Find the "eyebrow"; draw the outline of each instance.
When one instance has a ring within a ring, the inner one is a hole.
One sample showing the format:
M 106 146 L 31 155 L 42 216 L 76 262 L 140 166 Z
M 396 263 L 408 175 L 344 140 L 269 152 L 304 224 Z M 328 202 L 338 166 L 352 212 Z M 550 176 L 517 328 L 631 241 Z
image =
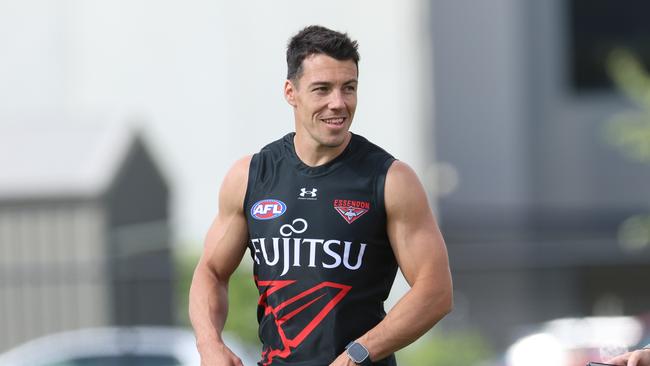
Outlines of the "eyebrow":
M 316 81 L 309 84 L 309 87 L 322 86 L 330 86 L 334 84 L 332 82 L 322 81 Z M 355 84 L 359 83 L 357 79 L 351 79 L 343 83 L 343 85 Z

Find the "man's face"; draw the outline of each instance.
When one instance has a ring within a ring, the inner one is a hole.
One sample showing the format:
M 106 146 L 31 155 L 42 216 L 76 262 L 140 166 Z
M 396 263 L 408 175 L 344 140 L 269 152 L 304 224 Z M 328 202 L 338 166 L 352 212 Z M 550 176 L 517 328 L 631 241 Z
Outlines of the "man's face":
M 302 74 L 296 83 L 287 79 L 285 86 L 285 96 L 287 100 L 294 108 L 294 113 L 296 121 L 296 132 L 305 138 L 312 140 L 316 147 L 338 147 L 346 141 L 357 103 L 357 66 L 353 60 L 340 61 L 323 54 L 317 54 L 306 57 L 302 64 Z

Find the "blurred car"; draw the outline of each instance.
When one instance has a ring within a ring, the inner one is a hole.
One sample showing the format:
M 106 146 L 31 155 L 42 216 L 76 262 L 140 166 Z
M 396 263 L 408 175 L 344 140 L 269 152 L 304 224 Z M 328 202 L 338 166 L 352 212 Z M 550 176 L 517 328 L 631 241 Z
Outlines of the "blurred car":
M 141 327 L 115 327 L 91 328 L 52 334 L 26 342 L 0 355 L 0 366 L 193 366 L 200 365 L 200 359 L 196 349 L 194 334 L 188 328 L 143 326 Z M 240 357 L 245 365 L 257 365 L 248 349 L 231 336 L 224 334 L 225 343 Z
M 561 366 L 583 366 L 590 361 L 600 362 L 624 352 L 638 344 L 643 338 L 645 324 L 640 318 L 626 316 L 611 317 L 562 318 L 549 321 L 533 327 L 530 332 L 513 343 L 507 350 L 499 365 L 512 366 L 544 366 L 548 365 Z

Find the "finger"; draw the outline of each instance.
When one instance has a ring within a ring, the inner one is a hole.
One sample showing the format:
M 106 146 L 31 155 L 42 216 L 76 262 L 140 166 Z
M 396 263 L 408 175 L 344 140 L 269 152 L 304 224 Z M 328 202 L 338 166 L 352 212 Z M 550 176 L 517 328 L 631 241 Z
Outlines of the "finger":
M 625 353 L 627 354 L 620 355 L 605 361 L 603 362 L 610 364 L 621 366 L 626 366 L 628 357 L 629 357 L 629 353 Z
M 627 362 L 627 366 L 637 366 L 641 357 L 641 352 L 639 351 L 633 351 Z

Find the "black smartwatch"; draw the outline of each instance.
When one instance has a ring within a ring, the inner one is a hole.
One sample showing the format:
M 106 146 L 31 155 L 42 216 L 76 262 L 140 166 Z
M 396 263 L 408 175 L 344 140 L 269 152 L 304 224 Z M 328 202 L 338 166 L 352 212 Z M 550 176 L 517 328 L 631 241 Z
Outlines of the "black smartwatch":
M 369 366 L 372 364 L 369 357 L 369 353 L 367 349 L 361 344 L 354 341 L 349 343 L 346 347 L 346 352 L 348 356 L 355 364 L 365 366 Z

